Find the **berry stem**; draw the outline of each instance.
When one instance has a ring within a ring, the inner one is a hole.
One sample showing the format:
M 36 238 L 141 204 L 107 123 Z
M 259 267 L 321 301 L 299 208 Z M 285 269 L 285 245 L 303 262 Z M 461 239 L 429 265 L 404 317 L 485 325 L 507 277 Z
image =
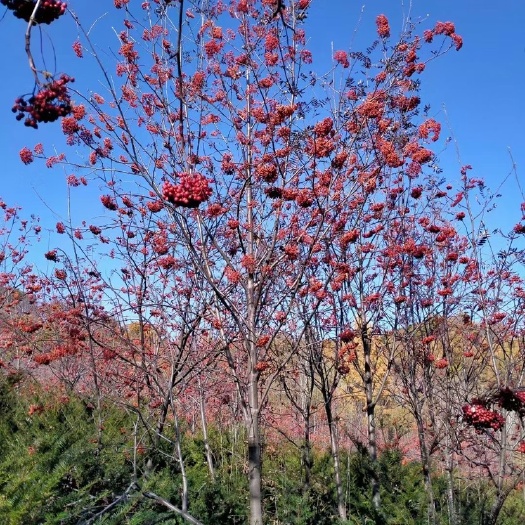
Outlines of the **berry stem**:
M 32 28 L 35 22 L 36 14 L 40 6 L 42 0 L 37 0 L 34 8 L 30 18 L 28 24 L 25 34 L 25 48 L 26 54 L 28 58 L 29 66 L 34 75 L 36 84 L 40 85 L 38 74 L 35 64 L 33 56 L 31 50 L 31 34 Z

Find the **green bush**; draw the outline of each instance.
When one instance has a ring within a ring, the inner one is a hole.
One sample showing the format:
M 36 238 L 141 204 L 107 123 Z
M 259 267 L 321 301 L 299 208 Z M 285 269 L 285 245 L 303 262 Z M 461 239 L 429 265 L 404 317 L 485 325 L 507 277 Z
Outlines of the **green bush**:
M 18 377 L 0 377 L 0 523 L 8 525 L 83 525 L 98 514 L 97 525 L 183 525 L 183 519 L 156 502 L 143 496 L 142 491 L 152 491 L 178 507 L 181 503 L 181 471 L 169 440 L 148 441 L 146 429 L 139 429 L 138 439 L 146 446 L 137 459 L 137 486 L 122 497 L 133 478 L 133 430 L 137 420 L 136 415 L 114 405 L 103 406 L 98 413 L 87 400 L 73 397 L 67 399 L 40 392 L 29 397 L 23 396 Z M 183 454 L 190 495 L 188 511 L 206 525 L 241 525 L 247 522 L 248 497 L 245 467 L 246 450 L 243 432 L 234 428 L 222 429 L 210 427 L 209 440 L 214 456 L 215 480 L 210 479 L 202 434 L 187 428 L 181 428 Z M 286 442 L 265 450 L 263 456 L 265 523 L 269 525 L 331 525 L 338 523 L 332 459 L 329 451 L 312 449 L 310 479 L 306 481 L 300 448 Z M 364 446 L 353 453 L 341 452 L 341 470 L 349 518 L 346 524 L 422 525 L 427 523 L 427 499 L 420 466 L 417 462 L 404 463 L 401 452 L 394 449 L 385 450 L 380 456 L 376 466 L 380 481 L 382 506 L 381 513 L 375 513 L 371 503 L 370 479 L 372 466 Z M 494 492 L 486 480 L 464 485 L 458 481 L 455 486 L 459 522 L 463 525 L 481 525 L 494 500 Z M 513 491 L 501 511 L 498 525 L 521 525 L 525 511 L 524 497 L 520 491 Z M 445 478 L 436 474 L 434 481 L 438 525 L 448 525 Z M 108 512 L 102 512 L 118 499 Z

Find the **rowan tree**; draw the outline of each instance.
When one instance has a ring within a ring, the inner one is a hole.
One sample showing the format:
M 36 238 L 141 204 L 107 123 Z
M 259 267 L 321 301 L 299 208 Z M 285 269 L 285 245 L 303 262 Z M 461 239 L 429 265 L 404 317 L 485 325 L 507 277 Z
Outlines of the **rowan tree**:
M 523 478 L 523 461 L 521 455 L 525 449 L 523 445 L 523 359 L 523 280 L 520 274 L 521 256 L 515 246 L 518 231 L 516 227 L 508 238 L 508 245 L 494 253 L 489 242 L 488 249 L 495 255 L 491 258 L 478 247 L 480 278 L 476 283 L 474 305 L 475 309 L 465 331 L 464 338 L 470 346 L 465 355 L 470 355 L 483 367 L 475 380 L 472 376 L 470 387 L 459 399 L 465 400 L 462 408 L 462 425 L 455 428 L 461 456 L 469 467 L 483 469 L 494 488 L 495 494 L 490 506 L 482 517 L 482 522 L 491 525 L 496 523 L 506 500 Z
M 20 209 L 15 206 L 10 206 L 0 198 L 0 207 L 2 213 L 0 233 L 0 337 L 2 352 L 0 358 L 0 367 L 4 367 L 10 373 L 15 373 L 21 370 L 23 362 L 32 348 L 34 340 L 34 334 L 39 331 L 42 326 L 42 316 L 36 304 L 36 294 L 41 290 L 41 285 L 32 265 L 27 260 L 31 245 L 36 245 L 42 229 L 38 219 L 34 216 L 30 221 L 24 218 Z
M 360 65 L 367 81 L 354 86 L 352 76 L 347 80 L 350 90 L 337 93 L 339 111 L 333 118 L 334 128 L 341 133 L 340 144 L 344 146 L 342 151 L 336 154 L 327 173 L 347 172 L 347 180 L 332 193 L 336 213 L 326 218 L 331 233 L 319 243 L 321 254 L 311 272 L 308 286 L 301 289 L 304 294 L 310 294 L 327 304 L 322 327 L 324 335 L 318 336 L 320 341 L 335 337 L 335 355 L 332 359 L 340 375 L 355 367 L 361 379 L 361 387 L 366 399 L 369 455 L 372 461 L 371 484 L 373 506 L 380 513 L 380 490 L 377 469 L 376 408 L 386 383 L 396 348 L 396 344 L 385 344 L 382 337 L 385 333 L 394 334 L 400 323 L 399 318 L 411 302 L 410 291 L 417 283 L 413 263 L 433 249 L 434 239 L 441 231 L 433 202 L 448 194 L 434 170 L 435 156 L 427 146 L 439 139 L 440 124 L 419 109 L 418 84 L 411 78 L 426 67 L 418 57 L 419 39 L 412 44 L 388 45 L 388 21 L 380 15 L 377 20 L 379 40 L 371 49 L 377 51 L 381 58 L 375 61 L 369 57 L 357 54 L 351 57 Z M 430 230 L 431 242 L 427 245 L 417 242 L 426 228 Z M 455 231 L 449 227 L 437 241 L 443 245 Z M 425 40 L 431 41 L 435 33 L 444 32 L 441 24 L 433 32 L 425 33 Z M 455 35 L 453 25 L 446 25 L 449 36 Z M 342 51 L 336 55 L 345 67 L 344 55 Z M 402 41 L 411 41 L 408 33 L 402 37 Z M 374 86 L 368 93 L 364 85 Z
M 43 157 L 49 165 L 74 165 L 79 174 L 71 176 L 71 185 L 82 185 L 91 176 L 102 186 L 101 204 L 122 223 L 122 235 L 105 238 L 98 225 L 88 227 L 101 243 L 112 242 L 129 257 L 120 277 L 124 282 L 124 304 L 134 306 L 141 331 L 140 349 L 144 351 L 145 318 L 155 307 L 147 302 L 150 278 L 170 269 L 196 320 L 207 323 L 209 336 L 221 349 L 237 392 L 248 440 L 248 467 L 251 525 L 263 523 L 261 415 L 275 381 L 301 347 L 318 311 L 331 311 L 321 337 L 361 345 L 363 388 L 366 392 L 370 457 L 376 462 L 375 407 L 383 387 L 375 383 L 372 349 L 374 331 L 391 322 L 392 316 L 408 298 L 406 259 L 417 259 L 417 246 L 408 242 L 418 220 L 432 220 L 411 201 L 442 191 L 436 182 L 422 177 L 435 159 L 429 146 L 439 138 L 439 124 L 420 110 L 419 77 L 426 67 L 423 46 L 436 45 L 430 58 L 463 44 L 452 23 L 439 23 L 418 37 L 414 27 L 408 25 L 397 39 L 390 39 L 390 26 L 384 14 L 377 17 L 377 39 L 366 54 L 337 50 L 329 77 L 311 72 L 312 55 L 306 46 L 304 20 L 310 1 L 296 0 L 286 5 L 272 0 L 216 2 L 189 1 L 142 3 L 140 7 L 115 0 L 118 49 L 112 59 L 100 53 L 79 19 L 80 37 L 73 45 L 79 60 L 96 62 L 103 88 L 74 95 L 68 74 L 41 80 L 28 44 L 28 51 L 36 81 L 35 95 L 16 100 L 14 111 L 29 126 L 59 119 L 68 144 L 85 152 L 86 163 L 62 152 L 48 157 L 41 146 L 19 152 L 24 163 Z M 146 228 L 138 231 L 128 227 L 128 218 L 156 215 Z M 372 475 L 373 503 L 380 510 L 378 478 Z M 28 39 L 40 8 L 38 1 L 29 20 Z M 113 297 L 119 309 L 122 297 L 113 286 Z M 281 353 L 278 343 L 286 338 L 290 342 Z M 154 259 L 158 267 L 153 273 L 148 264 Z M 13 2 L 7 7 L 21 14 Z M 181 336 L 181 326 L 172 329 Z

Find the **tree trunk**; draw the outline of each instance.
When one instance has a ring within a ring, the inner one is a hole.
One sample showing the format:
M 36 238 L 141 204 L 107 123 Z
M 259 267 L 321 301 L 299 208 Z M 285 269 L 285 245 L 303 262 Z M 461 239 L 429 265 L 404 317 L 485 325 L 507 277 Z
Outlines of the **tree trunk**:
M 372 503 L 375 510 L 379 511 L 381 506 L 380 493 L 380 484 L 377 469 L 377 451 L 376 432 L 375 405 L 373 393 L 373 383 L 371 359 L 372 344 L 367 332 L 366 326 L 363 330 L 362 338 L 364 354 L 364 384 L 366 400 L 367 421 L 368 443 L 368 453 L 371 464 L 370 480 L 372 493 Z
M 424 426 L 421 414 L 421 409 L 417 401 L 417 409 L 416 420 L 418 432 L 418 436 L 423 477 L 428 500 L 428 521 L 429 525 L 436 525 L 436 508 L 430 469 L 430 459 L 425 438 Z
M 325 398 L 325 408 L 327 419 L 330 436 L 331 453 L 332 455 L 334 470 L 334 480 L 336 487 L 336 491 L 338 510 L 338 515 L 342 521 L 346 521 L 347 517 L 343 489 L 341 479 L 341 472 L 338 437 L 337 424 L 334 419 L 330 400 Z
M 257 385 L 257 372 L 253 371 L 250 375 L 249 396 L 249 409 L 250 409 L 248 425 L 248 458 L 249 480 L 250 518 L 250 525 L 262 525 L 262 467 L 261 446 L 259 422 L 258 390 Z
M 301 380 L 301 388 L 302 396 L 301 411 L 304 417 L 304 439 L 302 451 L 302 461 L 304 466 L 303 489 L 303 494 L 306 495 L 311 490 L 311 472 L 313 465 L 311 434 L 312 426 L 312 405 L 313 393 L 315 386 L 315 365 L 314 354 L 310 350 L 305 364 L 307 365 L 302 369 Z M 313 339 L 310 328 L 305 331 L 305 340 L 307 348 L 314 349 Z
M 245 416 L 247 420 L 248 444 L 249 491 L 250 507 L 250 525 L 262 525 L 262 458 L 259 416 L 260 412 L 258 384 L 259 380 L 259 373 L 256 369 L 258 361 L 258 350 L 255 343 L 257 336 L 257 308 L 261 307 L 260 300 L 256 291 L 256 278 L 255 269 L 251 269 L 248 274 L 248 278 L 246 286 L 246 309 L 247 319 L 245 337 L 245 342 L 248 359 L 248 409 Z M 257 250 L 257 236 L 255 232 L 255 219 L 254 219 L 252 186 L 249 182 L 246 187 L 246 213 L 248 236 L 246 255 L 255 258 Z M 251 181 L 252 171 L 252 156 L 253 152 L 249 147 L 245 150 L 247 162 L 247 180 Z M 246 135 L 249 141 L 252 135 L 251 123 L 247 124 Z M 251 112 L 251 99 L 247 96 L 246 109 L 248 116 Z M 246 68 L 246 83 L 250 85 L 250 68 Z
M 495 525 L 501 510 L 509 494 L 516 485 L 506 484 L 505 482 L 507 475 L 507 437 L 507 425 L 502 429 L 501 433 L 499 465 L 499 470 L 496 478 L 496 498 L 487 516 L 484 516 L 483 525 Z
M 182 487 L 181 488 L 181 509 L 185 514 L 188 510 L 188 499 L 189 501 L 188 483 L 182 451 L 181 442 L 181 437 L 177 413 L 173 405 L 174 428 L 175 432 L 175 451 L 180 470 L 181 470 Z
M 457 525 L 457 520 L 455 504 L 454 484 L 453 473 L 453 466 L 452 462 L 451 453 L 449 449 L 447 456 L 445 469 L 447 474 L 447 502 L 449 517 L 449 525 Z
M 302 448 L 302 463 L 304 468 L 303 483 L 303 493 L 305 493 L 309 490 L 311 481 L 311 470 L 313 463 L 311 447 L 310 434 L 310 417 L 305 421 L 304 436 L 304 440 Z
M 508 495 L 508 491 L 504 493 L 499 493 L 491 508 L 491 509 L 487 516 L 483 518 L 483 525 L 496 525 L 500 512 L 503 506 Z
M 311 476 L 311 470 L 313 463 L 310 432 L 311 428 L 311 388 L 308 388 L 308 394 L 303 394 L 303 402 L 302 411 L 304 415 L 304 439 L 302 449 L 302 463 L 304 468 L 303 485 L 303 494 L 310 490 Z M 303 376 L 306 382 L 308 380 L 305 373 Z M 313 380 L 311 384 L 313 388 Z
M 205 452 L 209 471 L 212 482 L 215 482 L 215 472 L 212 453 L 208 438 L 207 425 L 206 417 L 205 413 L 204 392 L 201 384 L 200 377 L 198 377 L 200 411 L 201 420 Z

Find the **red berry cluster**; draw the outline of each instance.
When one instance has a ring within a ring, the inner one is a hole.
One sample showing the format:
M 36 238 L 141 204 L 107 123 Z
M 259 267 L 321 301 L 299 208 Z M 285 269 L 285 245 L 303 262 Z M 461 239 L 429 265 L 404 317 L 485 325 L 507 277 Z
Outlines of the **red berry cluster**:
M 101 195 L 100 199 L 103 205 L 108 209 L 112 211 L 116 211 L 118 208 L 118 206 L 114 198 L 108 195 Z
M 150 201 L 146 205 L 150 212 L 155 213 L 157 213 L 162 210 L 163 207 L 163 203 L 160 201 Z
M 39 6 L 34 18 L 34 22 L 37 24 L 49 24 L 64 14 L 68 4 L 55 0 L 44 0 Z M 28 23 L 36 5 L 36 0 L 0 0 L 0 3 L 12 11 L 15 17 L 25 20 Z
M 57 250 L 51 250 L 47 252 L 44 255 L 46 259 L 54 262 L 58 262 Z
M 495 397 L 495 400 L 498 402 L 499 406 L 508 411 L 513 411 L 518 413 L 521 415 L 525 415 L 525 391 L 521 390 L 515 391 L 509 387 L 505 387 L 500 389 L 498 393 Z
M 438 360 L 437 359 L 434 363 L 434 366 L 439 369 L 444 369 L 448 367 L 449 366 L 449 362 L 446 358 L 442 358 Z
M 67 75 L 63 74 L 59 79 L 51 81 L 43 86 L 37 94 L 32 96 L 26 100 L 22 97 L 17 98 L 12 109 L 13 113 L 18 113 L 16 119 L 21 120 L 25 117 L 24 124 L 29 127 L 37 128 L 39 122 L 51 122 L 55 121 L 60 117 L 64 117 L 72 112 L 71 100 L 68 92 L 67 83 L 75 81 Z
M 175 205 L 190 208 L 197 208 L 203 202 L 207 201 L 212 194 L 212 190 L 209 185 L 209 181 L 202 175 L 198 173 L 183 173 L 179 175 L 179 184 L 173 184 L 166 180 L 163 185 L 163 197 L 169 202 Z
M 167 237 L 165 233 L 160 233 L 153 236 L 152 244 L 152 248 L 155 253 L 159 255 L 166 255 L 169 250 L 168 241 Z
M 498 412 L 488 409 L 480 402 L 476 402 L 462 407 L 464 418 L 468 425 L 472 425 L 477 430 L 487 429 L 491 428 L 494 430 L 499 430 L 504 426 L 505 420 Z
M 349 373 L 350 371 L 350 367 L 346 364 L 342 363 L 337 366 L 337 372 L 342 375 L 345 375 Z
M 259 372 L 263 372 L 267 370 L 270 366 L 270 363 L 267 361 L 261 361 L 257 362 L 254 368 L 255 370 Z
M 358 333 L 354 330 L 349 328 L 345 328 L 339 335 L 340 339 L 344 342 L 350 342 L 354 340 Z

